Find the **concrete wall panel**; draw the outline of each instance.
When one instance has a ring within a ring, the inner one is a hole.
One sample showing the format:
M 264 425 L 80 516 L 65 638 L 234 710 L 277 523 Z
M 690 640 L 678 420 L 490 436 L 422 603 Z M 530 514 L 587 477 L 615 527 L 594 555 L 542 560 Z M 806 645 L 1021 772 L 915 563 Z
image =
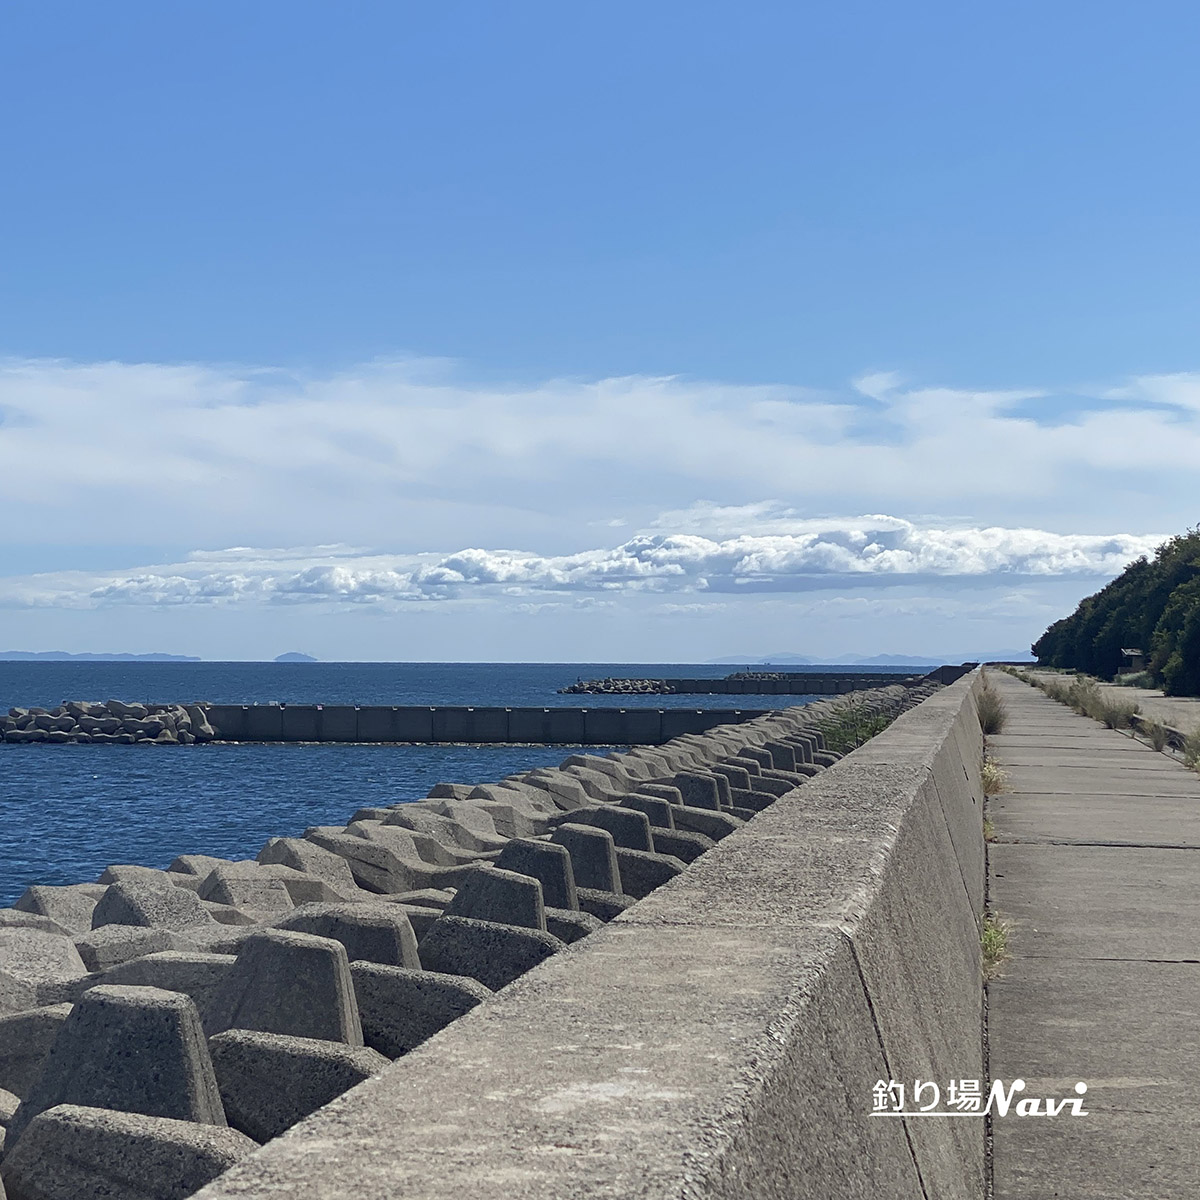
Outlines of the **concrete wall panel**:
M 211 705 L 206 707 L 208 718 L 219 738 L 229 740 L 238 740 L 247 737 L 249 706 L 239 705 Z
M 280 741 L 283 737 L 283 728 L 282 711 L 277 705 L 251 705 L 245 711 L 246 739 L 257 741 Z
M 398 709 L 394 706 L 364 706 L 356 710 L 356 740 L 365 743 L 381 743 L 394 742 L 402 740 L 398 735 Z
M 430 707 L 404 707 L 397 709 L 394 717 L 395 724 L 396 740 L 404 742 L 429 742 L 435 740 L 433 736 L 433 717 L 435 710 Z
M 314 705 L 295 706 L 289 705 L 280 709 L 280 727 L 282 741 L 317 741 L 321 739 L 320 708 Z

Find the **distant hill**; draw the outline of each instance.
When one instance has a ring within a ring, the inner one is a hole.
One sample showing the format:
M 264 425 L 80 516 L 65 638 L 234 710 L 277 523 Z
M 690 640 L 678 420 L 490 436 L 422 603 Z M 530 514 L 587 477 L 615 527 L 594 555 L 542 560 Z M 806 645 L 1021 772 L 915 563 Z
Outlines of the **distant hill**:
M 847 655 L 833 658 L 818 658 L 790 653 L 782 653 L 762 656 L 726 657 L 708 661 L 713 665 L 776 666 L 780 667 L 791 666 L 930 667 L 972 661 L 1033 661 L 1028 651 L 1007 649 L 987 652 L 955 653 L 928 656 L 895 654 L 879 654 L 872 656 Z
M 19 651 L 0 652 L 0 661 L 82 661 L 105 662 L 202 662 L 199 657 L 166 654 L 162 653 L 134 654 L 126 653 L 73 653 L 58 651 L 35 652 Z
M 1052 624 L 1032 648 L 1042 665 L 1068 668 L 1110 679 L 1121 670 L 1123 649 L 1136 649 L 1148 656 L 1148 669 L 1155 684 L 1171 695 L 1200 695 L 1200 527 L 1172 538 L 1158 547 L 1152 560 L 1142 556 L 1103 589 L 1081 601 L 1074 613 Z
M 273 662 L 280 663 L 315 663 L 319 661 L 318 659 L 305 653 L 293 651 L 284 653 L 275 658 Z

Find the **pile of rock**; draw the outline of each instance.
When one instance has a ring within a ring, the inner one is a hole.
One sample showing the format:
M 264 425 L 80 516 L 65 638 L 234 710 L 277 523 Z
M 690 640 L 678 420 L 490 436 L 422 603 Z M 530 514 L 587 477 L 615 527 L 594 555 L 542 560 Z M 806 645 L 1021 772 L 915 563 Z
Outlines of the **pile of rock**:
M 749 670 L 732 673 L 725 678 L 729 680 L 762 681 L 780 681 L 787 680 L 792 677 L 792 673 L 777 671 L 754 671 Z
M 488 784 L 438 783 L 424 800 L 361 808 L 345 826 L 313 827 L 301 838 L 273 838 L 247 862 L 184 854 L 165 869 L 110 865 L 95 883 L 30 887 L 11 909 L 0 909 L 0 1176 L 11 1200 L 74 1200 L 92 1196 L 183 1200 L 261 1144 L 400 1058 L 530 969 L 616 917 L 764 809 L 836 762 L 819 729 L 848 702 L 896 715 L 922 698 L 921 692 L 891 687 L 792 709 L 614 755 L 571 754 L 558 768 L 540 768 Z
M 591 680 L 580 680 L 571 685 L 558 689 L 559 694 L 673 694 L 675 689 L 672 685 L 661 679 L 608 677 L 603 679 Z
M 211 741 L 216 735 L 202 704 L 175 705 L 131 704 L 116 700 L 101 703 L 70 701 L 51 709 L 13 707 L 0 721 L 0 735 L 5 742 L 38 742 L 59 743 L 78 742 L 174 745 Z

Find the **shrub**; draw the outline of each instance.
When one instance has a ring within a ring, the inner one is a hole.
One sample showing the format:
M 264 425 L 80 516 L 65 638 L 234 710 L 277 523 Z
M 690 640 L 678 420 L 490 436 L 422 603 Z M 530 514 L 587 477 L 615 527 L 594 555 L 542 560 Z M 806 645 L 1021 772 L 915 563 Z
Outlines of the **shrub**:
M 1113 680 L 1114 684 L 1124 687 L 1154 688 L 1154 680 L 1148 671 L 1141 672 L 1119 675 Z

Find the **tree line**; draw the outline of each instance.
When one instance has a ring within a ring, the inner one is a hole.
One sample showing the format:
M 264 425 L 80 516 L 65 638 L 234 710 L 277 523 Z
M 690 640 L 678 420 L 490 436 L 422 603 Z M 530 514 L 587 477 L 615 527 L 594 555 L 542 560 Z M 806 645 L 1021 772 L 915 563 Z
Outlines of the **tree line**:
M 1076 670 L 1111 680 L 1122 670 L 1122 648 L 1136 648 L 1148 655 L 1147 669 L 1154 685 L 1173 695 L 1200 695 L 1200 525 L 1163 543 L 1149 560 L 1143 555 L 1103 589 L 1081 601 L 1075 612 L 1051 625 L 1031 649 L 1041 664 Z

